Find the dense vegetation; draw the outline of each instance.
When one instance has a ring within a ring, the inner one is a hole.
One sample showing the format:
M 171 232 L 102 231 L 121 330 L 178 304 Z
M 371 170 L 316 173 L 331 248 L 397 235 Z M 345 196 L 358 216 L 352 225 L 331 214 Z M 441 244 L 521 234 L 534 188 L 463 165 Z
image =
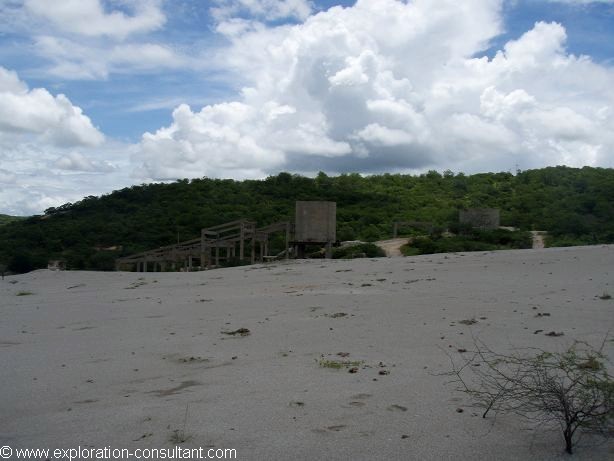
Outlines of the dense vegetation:
M 372 243 L 363 243 L 359 244 L 335 248 L 332 255 L 333 259 L 343 259 L 366 258 L 384 257 L 386 254 L 380 247 Z
M 353 173 L 331 178 L 321 172 L 315 179 L 284 173 L 260 181 L 252 180 L 244 181 L 205 179 L 180 180 L 170 184 L 153 184 L 129 187 L 101 197 L 87 197 L 80 202 L 46 210 L 44 216 L 38 216 L 0 226 L 0 260 L 16 273 L 46 266 L 48 259 L 65 259 L 69 268 L 111 269 L 116 257 L 196 237 L 201 228 L 245 217 L 256 220 L 259 226 L 292 218 L 295 200 L 332 200 L 337 202 L 337 233 L 339 240 L 359 240 L 370 241 L 390 237 L 394 220 L 428 221 L 445 228 L 458 221 L 458 210 L 465 207 L 495 207 L 501 210 L 501 224 L 527 230 L 535 229 L 550 231 L 552 245 L 614 243 L 614 169 L 552 167 L 516 173 L 491 173 L 471 175 L 431 172 L 418 176 L 388 174 L 365 177 Z
M 475 229 L 459 226 L 450 226 L 455 233 L 447 236 L 443 232 L 435 230 L 428 235 L 420 235 L 411 238 L 411 243 L 402 247 L 402 253 L 407 256 L 422 254 L 476 251 L 487 251 L 507 249 L 513 249 L 532 248 L 532 235 L 527 231 L 513 231 L 502 229 L 487 230 Z

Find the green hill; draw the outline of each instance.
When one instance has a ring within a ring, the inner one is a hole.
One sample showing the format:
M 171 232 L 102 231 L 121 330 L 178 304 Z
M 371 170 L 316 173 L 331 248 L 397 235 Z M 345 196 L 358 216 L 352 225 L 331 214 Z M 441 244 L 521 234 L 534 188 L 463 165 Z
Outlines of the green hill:
M 9 216 L 9 215 L 0 214 L 0 226 L 13 222 L 25 219 L 24 217 Z
M 111 269 L 115 257 L 196 237 L 202 228 L 241 218 L 249 218 L 261 225 L 292 218 L 295 200 L 331 200 L 337 202 L 337 227 L 339 240 L 373 240 L 390 237 L 393 220 L 431 221 L 443 228 L 458 220 L 458 209 L 466 207 L 493 207 L 501 209 L 501 225 L 550 231 L 553 245 L 614 243 L 614 169 L 551 167 L 517 173 L 491 173 L 471 175 L 431 172 L 418 176 L 388 174 L 365 177 L 353 173 L 330 178 L 321 172 L 315 179 L 284 173 L 260 181 L 250 180 L 242 181 L 209 179 L 181 180 L 168 184 L 153 184 L 129 187 L 101 197 L 87 197 L 80 202 L 46 210 L 45 214 L 0 226 L 0 260 L 17 272 L 45 266 L 49 259 L 65 259 L 70 269 Z

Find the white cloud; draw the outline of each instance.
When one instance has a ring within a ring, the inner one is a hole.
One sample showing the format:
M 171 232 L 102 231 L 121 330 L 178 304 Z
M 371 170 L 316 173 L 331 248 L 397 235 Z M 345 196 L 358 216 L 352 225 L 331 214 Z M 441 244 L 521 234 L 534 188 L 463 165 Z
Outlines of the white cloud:
M 212 15 L 220 22 L 237 15 L 243 13 L 269 21 L 291 18 L 303 20 L 309 16 L 313 9 L 313 5 L 312 1 L 306 0 L 212 0 L 216 6 L 211 8 Z
M 41 214 L 45 209 L 80 200 L 85 196 L 97 195 L 130 185 L 133 181 L 129 174 L 130 170 L 128 160 L 132 146 L 110 142 L 98 147 L 80 147 L 78 152 L 71 148 L 62 148 L 38 142 L 22 142 L 18 144 L 2 143 L 0 140 L 0 209 L 2 213 L 17 215 Z
M 104 44 L 92 44 L 84 45 L 69 39 L 50 36 L 38 36 L 35 45 L 39 54 L 54 63 L 48 68 L 51 74 L 67 79 L 106 79 L 112 73 L 157 72 L 163 69 L 176 69 L 186 65 L 186 60 L 169 47 L 164 45 L 146 43 L 132 44 L 115 44 L 108 46 Z
M 134 160 L 142 166 L 140 173 L 149 178 L 209 176 L 253 177 L 285 169 L 295 171 L 413 171 L 431 168 L 477 171 L 512 169 L 517 162 L 523 169 L 563 163 L 570 165 L 613 165 L 614 133 L 614 70 L 568 53 L 565 48 L 566 32 L 561 24 L 540 22 L 520 37 L 507 43 L 492 59 L 477 56 L 503 31 L 501 1 L 483 0 L 452 1 L 444 0 L 358 0 L 354 7 L 333 9 L 311 16 L 301 24 L 272 27 L 244 19 L 229 19 L 217 29 L 232 43 L 218 54 L 216 64 L 244 82 L 241 96 L 235 102 L 204 107 L 201 112 L 179 107 L 170 126 L 145 135 Z
M 114 167 L 106 161 L 101 162 L 99 161 L 93 160 L 78 152 L 70 152 L 57 159 L 52 165 L 54 167 L 63 170 L 73 171 L 106 173 L 114 171 Z
M 166 19 L 160 8 L 159 1 L 153 0 L 133 0 L 129 2 L 119 2 L 120 4 L 129 6 L 134 14 L 129 15 L 118 9 L 107 12 L 105 6 L 112 4 L 101 0 L 63 0 L 59 1 L 41 0 L 25 0 L 25 7 L 32 13 L 42 17 L 51 22 L 61 31 L 90 37 L 103 36 L 119 39 L 123 39 L 132 34 L 150 32 L 160 28 L 165 24 Z
M 187 105 L 180 105 L 173 113 L 174 125 L 160 130 L 154 134 L 144 134 L 141 146 L 141 157 L 148 175 L 157 179 L 170 179 L 185 176 L 186 171 L 198 172 L 197 176 L 210 175 L 239 175 L 245 177 L 261 176 L 263 171 L 277 164 L 281 159 L 281 152 L 264 149 L 257 141 L 260 135 L 258 131 L 262 114 L 257 113 L 253 108 L 245 104 L 235 102 L 206 107 L 201 111 L 194 114 Z
M 7 170 L 1 169 L 0 170 L 0 191 L 1 193 L 3 187 L 5 187 L 10 184 L 14 184 L 16 181 L 16 176 L 11 172 Z
M 164 42 L 162 34 L 154 42 L 151 38 L 151 33 L 162 29 L 167 20 L 162 10 L 163 0 L 64 0 L 60 1 L 38 0 L 9 0 L 8 4 L 0 6 L 0 31 L 25 38 L 32 44 L 27 53 L 33 53 L 47 62 L 36 66 L 37 75 L 45 74 L 70 80 L 108 79 L 111 74 L 161 73 L 170 69 L 190 68 L 189 59 L 171 45 Z M 23 43 L 7 44 L 2 48 L 22 52 Z
M 90 119 L 85 115 L 79 107 L 73 105 L 67 97 L 61 94 L 54 96 L 43 88 L 37 88 L 30 90 L 24 82 L 20 81 L 16 73 L 0 67 L 0 140 L 8 140 L 12 142 L 20 139 L 34 137 L 42 141 L 61 146 L 100 145 L 105 137 L 92 124 Z
M 64 95 L 53 95 L 44 88 L 29 89 L 16 73 L 0 66 L 0 210 L 4 213 L 20 215 L 40 213 L 46 208 L 77 200 L 86 195 L 99 194 L 130 183 L 128 176 L 129 167 L 128 162 L 130 146 L 118 145 L 105 139 L 104 135 L 94 126 L 89 118 Z

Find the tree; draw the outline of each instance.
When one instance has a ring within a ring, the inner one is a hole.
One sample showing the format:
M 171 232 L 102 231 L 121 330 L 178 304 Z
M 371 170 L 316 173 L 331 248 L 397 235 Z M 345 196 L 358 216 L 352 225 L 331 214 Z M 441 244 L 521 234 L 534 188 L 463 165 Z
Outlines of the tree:
M 453 370 L 445 375 L 452 376 L 460 391 L 469 395 L 473 400 L 473 406 L 484 408 L 483 419 L 491 412 L 513 413 L 536 423 L 539 427 L 558 424 L 562 430 L 566 452 L 571 455 L 581 432 L 597 434 L 607 437 L 614 436 L 614 382 L 606 367 L 607 357 L 602 353 L 606 341 L 597 349 L 584 342 L 576 342 L 563 352 L 549 352 L 538 349 L 531 349 L 531 354 L 516 352 L 509 354 L 496 353 L 475 338 L 474 342 L 475 350 L 471 357 L 458 367 L 452 362 Z

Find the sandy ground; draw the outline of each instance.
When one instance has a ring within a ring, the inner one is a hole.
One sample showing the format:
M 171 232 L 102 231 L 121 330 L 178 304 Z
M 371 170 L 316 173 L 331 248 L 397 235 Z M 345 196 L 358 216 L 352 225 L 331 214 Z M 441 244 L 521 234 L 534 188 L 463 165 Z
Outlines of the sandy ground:
M 501 353 L 525 345 L 560 351 L 576 338 L 599 343 L 614 326 L 614 300 L 598 299 L 605 291 L 614 295 L 614 246 L 470 253 L 370 260 L 298 261 L 192 273 L 109 273 L 40 271 L 0 281 L 0 446 L 64 448 L 82 446 L 130 448 L 171 447 L 173 431 L 182 429 L 188 439 L 182 447 L 236 448 L 239 459 L 393 459 L 426 460 L 457 459 L 567 459 L 558 431 L 532 431 L 514 415 L 483 420 L 439 373 L 449 370 L 448 352 L 461 358 L 456 349 L 472 347 L 472 333 Z M 355 374 L 319 366 L 320 359 L 339 359 L 338 352 L 349 353 L 348 360 L 363 361 Z M 573 459 L 613 459 L 614 445 L 606 443 L 596 447 L 579 447 Z M 221 332 L 249 328 L 249 336 L 230 336 Z M 564 337 L 549 337 L 535 330 L 564 332 Z M 479 320 L 471 327 L 458 322 L 471 317 Z M 614 342 L 607 342 L 608 354 L 614 358 Z M 550 317 L 536 317 L 536 312 L 550 312 Z

